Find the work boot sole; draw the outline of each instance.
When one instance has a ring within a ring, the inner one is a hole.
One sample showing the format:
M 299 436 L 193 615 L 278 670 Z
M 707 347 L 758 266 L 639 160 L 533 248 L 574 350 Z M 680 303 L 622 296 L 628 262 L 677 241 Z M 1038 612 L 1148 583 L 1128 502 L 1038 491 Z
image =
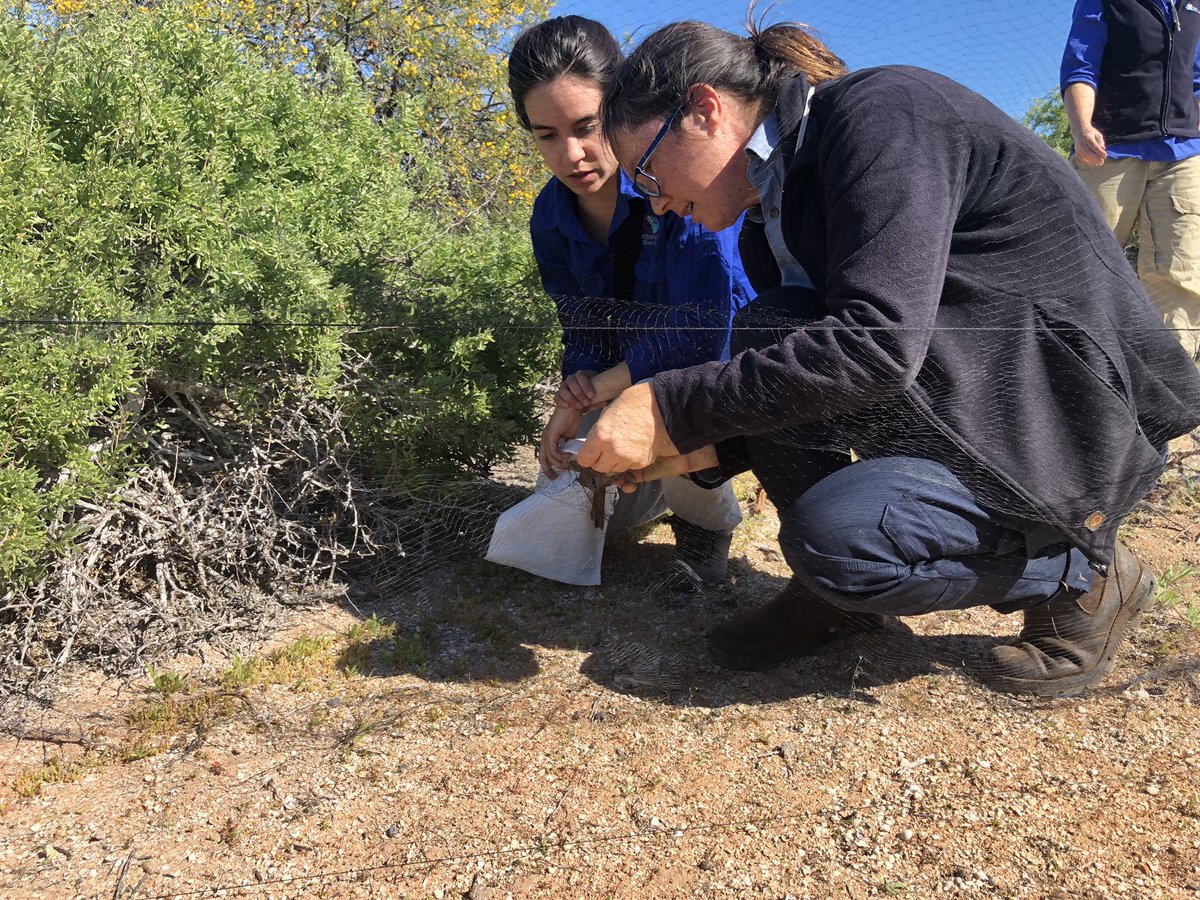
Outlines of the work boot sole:
M 1096 665 L 1089 669 L 1066 677 L 1050 680 L 1026 679 L 995 675 L 986 678 L 988 685 L 997 690 L 1009 693 L 1028 694 L 1045 698 L 1068 696 L 1093 687 L 1110 674 L 1115 665 L 1117 651 L 1123 639 L 1130 632 L 1153 601 L 1155 595 L 1156 579 L 1148 569 L 1143 570 L 1137 586 L 1114 618 L 1102 653 Z

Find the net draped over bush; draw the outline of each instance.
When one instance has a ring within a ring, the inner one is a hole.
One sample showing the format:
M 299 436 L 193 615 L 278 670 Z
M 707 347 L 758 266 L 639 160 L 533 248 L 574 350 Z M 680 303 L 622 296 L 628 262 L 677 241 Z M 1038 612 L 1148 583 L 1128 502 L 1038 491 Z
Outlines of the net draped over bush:
M 145 385 L 154 379 L 219 395 L 225 414 L 250 422 L 277 397 L 272 386 L 298 376 L 340 408 L 357 453 L 394 480 L 431 472 L 480 471 L 531 435 L 537 416 L 533 386 L 554 367 L 553 307 L 538 290 L 523 223 L 458 224 L 413 188 L 433 166 L 420 139 L 423 112 L 418 102 L 400 103 L 386 121 L 375 114 L 351 60 L 326 47 L 320 84 L 268 63 L 257 44 L 231 31 L 204 27 L 186 6 L 99 5 L 86 17 L 0 18 L 0 358 L 0 578 L 11 587 L 33 579 L 76 537 L 71 524 L 76 502 L 102 497 L 121 483 L 160 424 L 146 418 Z M 113 326 L 60 324 L 79 321 L 141 323 Z M 497 324 L 513 328 L 498 340 Z

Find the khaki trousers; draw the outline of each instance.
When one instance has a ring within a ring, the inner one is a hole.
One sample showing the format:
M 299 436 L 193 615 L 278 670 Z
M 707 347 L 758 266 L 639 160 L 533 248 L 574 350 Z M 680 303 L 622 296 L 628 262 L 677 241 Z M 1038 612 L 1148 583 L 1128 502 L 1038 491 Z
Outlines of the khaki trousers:
M 1119 242 L 1125 247 L 1136 222 L 1139 238 L 1138 275 L 1147 293 L 1166 324 L 1193 357 L 1200 355 L 1200 156 L 1178 161 L 1152 162 L 1130 158 L 1106 160 L 1101 167 L 1083 166 L 1073 155 L 1071 164 L 1091 191 Z

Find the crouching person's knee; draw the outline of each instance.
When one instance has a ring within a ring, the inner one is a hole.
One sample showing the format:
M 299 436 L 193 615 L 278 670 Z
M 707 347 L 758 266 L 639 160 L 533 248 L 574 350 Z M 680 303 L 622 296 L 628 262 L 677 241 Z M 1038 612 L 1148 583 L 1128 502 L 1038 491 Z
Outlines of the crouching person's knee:
M 780 542 L 784 558 L 797 576 L 829 603 L 852 611 L 890 613 L 889 609 L 878 608 L 875 599 L 902 584 L 911 574 L 911 568 L 897 559 L 884 534 L 875 526 L 870 526 L 859 516 L 839 516 L 827 506 L 808 504 L 802 498 L 789 508 L 781 523 Z

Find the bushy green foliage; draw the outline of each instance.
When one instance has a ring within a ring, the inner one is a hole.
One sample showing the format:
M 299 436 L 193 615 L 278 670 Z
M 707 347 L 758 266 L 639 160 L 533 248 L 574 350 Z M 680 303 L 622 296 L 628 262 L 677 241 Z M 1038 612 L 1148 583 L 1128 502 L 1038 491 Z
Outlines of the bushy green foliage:
M 528 230 L 493 228 L 489 233 L 444 235 L 427 244 L 409 269 L 403 289 L 381 295 L 381 305 L 370 310 L 369 319 L 395 327 L 350 337 L 349 341 L 376 361 L 376 368 L 363 374 L 362 389 L 346 400 L 355 411 L 351 420 L 369 426 L 356 434 L 358 446 L 376 456 L 393 478 L 404 480 L 406 473 L 485 471 L 498 455 L 532 434 L 537 424 L 530 389 L 553 369 L 559 334 L 552 306 L 542 293 L 535 269 L 529 263 Z
M 1073 145 L 1069 122 L 1061 94 L 1056 90 L 1032 102 L 1022 118 L 1022 123 L 1035 132 L 1063 157 L 1069 156 Z
M 309 378 L 353 414 L 352 430 L 364 449 L 393 466 L 393 473 L 484 467 L 529 434 L 534 416 L 530 387 L 550 366 L 552 313 L 531 280 L 532 265 L 520 227 L 489 223 L 443 236 L 446 225 L 410 188 L 426 161 L 412 141 L 422 111 L 412 105 L 382 124 L 372 113 L 347 61 L 318 87 L 264 65 L 255 45 L 206 29 L 181 4 L 138 8 L 115 4 L 83 19 L 30 21 L 0 14 L 0 320 L 0 436 L 0 579 L 33 578 L 40 562 L 71 538 L 69 523 L 76 500 L 101 496 L 118 483 L 137 450 L 126 445 L 121 409 L 137 411 L 146 376 L 157 373 L 227 391 L 247 417 L 273 393 L 262 371 Z M 349 343 L 373 356 L 378 377 L 358 386 L 342 383 Z M 95 320 L 181 324 L 110 327 L 14 326 L 13 320 Z M 337 323 L 337 327 L 272 327 L 277 324 Z M 372 332 L 376 323 L 404 326 Z

